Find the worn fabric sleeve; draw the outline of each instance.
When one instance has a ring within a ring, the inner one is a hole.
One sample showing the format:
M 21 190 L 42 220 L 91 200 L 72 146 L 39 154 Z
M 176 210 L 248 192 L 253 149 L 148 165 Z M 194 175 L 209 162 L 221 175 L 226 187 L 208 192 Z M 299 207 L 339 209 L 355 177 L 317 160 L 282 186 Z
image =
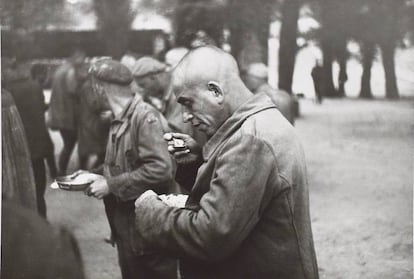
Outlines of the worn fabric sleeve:
M 159 117 L 156 112 L 151 111 L 145 114 L 143 118 L 139 120 L 137 124 L 132 123 L 131 131 L 135 133 L 135 141 L 138 151 L 140 164 L 137 169 L 130 172 L 126 172 L 116 176 L 108 178 L 108 184 L 110 191 L 124 201 L 136 199 L 145 191 L 151 189 L 157 192 L 162 191 L 166 184 L 172 180 L 172 161 L 167 149 L 167 144 L 163 139 L 163 131 Z
M 70 68 L 66 74 L 65 77 L 65 86 L 67 90 L 68 93 L 74 96 L 77 93 L 76 90 L 78 86 L 78 82 L 76 76 L 76 72 L 74 68 Z
M 225 145 L 216 159 L 215 168 L 210 185 L 210 190 L 200 199 L 200 208 L 196 210 L 174 208 L 167 206 L 161 201 L 155 197 L 149 197 L 136 205 L 136 226 L 146 245 L 167 250 L 177 257 L 188 256 L 207 261 L 217 261 L 230 255 L 249 234 L 258 222 L 262 211 L 272 195 L 273 188 L 267 187 L 267 182 L 270 176 L 275 175 L 276 164 L 270 149 L 265 143 L 250 135 L 243 135 L 231 140 Z

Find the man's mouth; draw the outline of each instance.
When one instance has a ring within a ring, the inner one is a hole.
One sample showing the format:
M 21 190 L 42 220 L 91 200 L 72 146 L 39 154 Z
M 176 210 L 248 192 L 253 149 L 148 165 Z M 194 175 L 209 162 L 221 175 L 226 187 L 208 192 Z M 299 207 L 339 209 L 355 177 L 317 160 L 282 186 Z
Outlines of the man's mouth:
M 194 123 L 191 125 L 194 125 L 192 126 L 198 129 L 201 129 L 205 126 L 201 124 L 203 123 L 199 122 Z

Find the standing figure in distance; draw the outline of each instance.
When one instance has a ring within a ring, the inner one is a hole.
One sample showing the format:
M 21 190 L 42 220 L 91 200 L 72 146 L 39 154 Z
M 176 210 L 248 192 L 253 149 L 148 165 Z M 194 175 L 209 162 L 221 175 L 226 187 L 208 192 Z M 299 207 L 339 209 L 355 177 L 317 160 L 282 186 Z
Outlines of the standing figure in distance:
M 68 61 L 56 69 L 52 82 L 52 91 L 49 112 L 49 122 L 48 124 L 50 128 L 59 131 L 63 141 L 63 148 L 59 156 L 58 164 L 59 168 L 59 175 L 65 175 L 69 161 L 77 140 L 77 121 L 78 107 L 79 103 L 78 98 L 79 82 L 77 78 L 77 70 L 83 63 L 85 56 L 84 52 L 77 51 L 70 57 Z

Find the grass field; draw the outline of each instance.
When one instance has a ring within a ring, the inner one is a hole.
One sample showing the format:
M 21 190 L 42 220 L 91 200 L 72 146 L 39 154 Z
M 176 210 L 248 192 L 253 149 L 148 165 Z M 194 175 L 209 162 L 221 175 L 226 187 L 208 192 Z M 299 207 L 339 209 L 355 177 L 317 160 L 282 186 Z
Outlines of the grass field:
M 413 208 L 414 100 L 410 99 L 392 102 L 379 100 L 375 101 L 365 101 L 349 99 L 339 100 L 327 100 L 321 105 L 316 105 L 310 100 L 300 100 L 302 116 L 296 123 L 297 132 L 302 140 L 306 152 L 310 187 L 311 212 L 315 243 L 321 278 L 364 278 L 383 279 L 396 278 L 413 278 L 412 256 Z M 107 279 L 120 278 L 115 249 L 104 243 L 103 239 L 110 233 L 104 212 L 102 203 L 79 193 L 48 189 L 46 195 L 48 207 L 48 216 L 52 223 L 63 225 L 73 231 L 80 244 L 86 272 L 89 279 Z M 61 147 L 59 134 L 51 133 L 56 145 L 56 153 Z M 72 161 L 71 169 L 77 168 Z

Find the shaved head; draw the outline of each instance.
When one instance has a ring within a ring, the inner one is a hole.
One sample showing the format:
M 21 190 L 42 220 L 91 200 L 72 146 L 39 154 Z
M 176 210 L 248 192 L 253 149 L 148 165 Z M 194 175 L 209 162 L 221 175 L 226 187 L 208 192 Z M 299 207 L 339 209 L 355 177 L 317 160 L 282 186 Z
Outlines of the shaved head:
M 184 86 L 188 87 L 205 85 L 210 81 L 214 81 L 219 82 L 222 86 L 226 87 L 227 82 L 239 78 L 239 71 L 236 60 L 229 54 L 218 48 L 211 46 L 197 48 L 189 52 L 181 61 L 174 70 L 172 82 L 174 86 Z
M 188 53 L 175 68 L 172 75 L 172 89 L 177 98 L 177 101 L 182 104 L 184 121 L 190 122 L 198 129 L 206 133 L 208 137 L 212 136 L 219 128 L 233 113 L 240 105 L 249 99 L 252 95 L 241 80 L 239 74 L 237 63 L 231 55 L 218 48 L 210 46 L 204 46 L 193 50 Z

